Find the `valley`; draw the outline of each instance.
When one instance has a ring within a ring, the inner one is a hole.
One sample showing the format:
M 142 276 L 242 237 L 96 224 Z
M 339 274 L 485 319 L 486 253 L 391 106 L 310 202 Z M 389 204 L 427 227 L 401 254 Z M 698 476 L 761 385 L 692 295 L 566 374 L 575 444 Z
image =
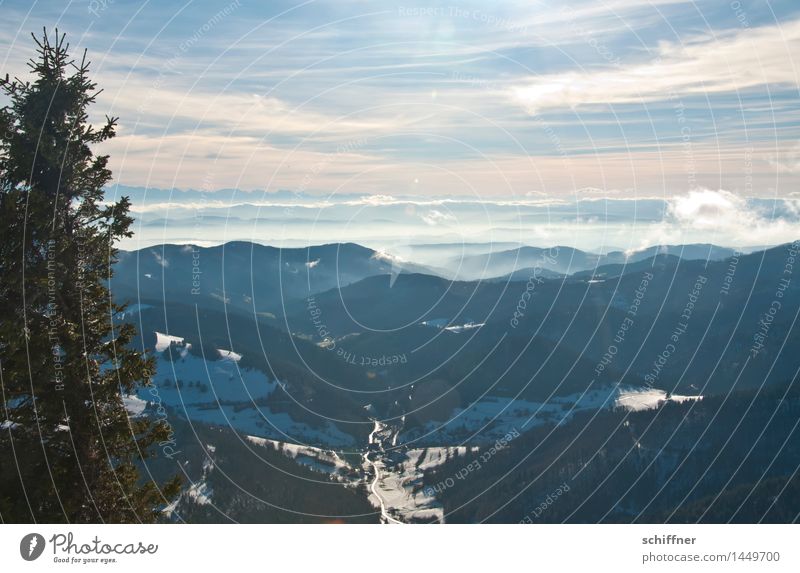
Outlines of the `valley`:
M 256 284 L 228 282 L 227 259 L 246 265 L 248 245 L 233 244 L 234 256 L 220 254 L 220 264 L 200 296 L 182 292 L 175 281 L 179 258 L 192 252 L 173 248 L 169 265 L 157 264 L 170 284 L 160 299 L 145 288 L 117 318 L 140 327 L 136 344 L 156 358 L 156 373 L 151 384 L 125 399 L 131 416 L 158 416 L 177 426 L 200 427 L 246 444 L 230 474 L 222 482 L 214 470 L 220 447 L 193 462 L 196 473 L 172 515 L 207 515 L 220 498 L 237 498 L 239 476 L 251 457 L 257 469 L 265 452 L 282 459 L 291 484 L 301 473 L 306 487 L 323 490 L 331 486 L 361 500 L 357 518 L 344 511 L 331 519 L 372 519 L 385 523 L 438 523 L 479 519 L 454 505 L 474 485 L 498 478 L 500 491 L 509 474 L 527 489 L 545 478 L 520 469 L 542 463 L 552 437 L 573 431 L 577 445 L 593 443 L 583 430 L 601 420 L 617 419 L 624 429 L 635 419 L 676 411 L 704 412 L 722 396 L 754 391 L 753 401 L 760 404 L 762 391 L 784 388 L 800 363 L 795 355 L 762 344 L 763 351 L 747 357 L 749 332 L 767 309 L 757 302 L 775 288 L 770 269 L 784 269 L 795 245 L 726 258 L 732 251 L 710 246 L 645 250 L 646 255 L 620 263 L 614 253 L 584 258 L 579 272 L 552 257 L 550 274 L 537 274 L 533 290 L 518 278 L 531 271 L 513 266 L 507 275 L 490 280 L 455 281 L 419 271 L 413 264 L 393 276 L 390 260 L 357 246 L 328 246 L 286 254 L 275 250 L 276 261 L 293 260 L 303 269 L 283 276 L 284 263 L 251 273 L 283 302 L 267 311 L 247 300 Z M 793 320 L 800 310 L 800 290 L 791 281 L 782 287 L 782 312 L 770 324 L 770 333 L 787 341 L 796 339 Z M 355 252 L 352 264 L 347 258 L 323 264 L 325 256 Z M 654 466 L 679 454 L 656 449 Z M 138 280 L 150 280 L 160 271 L 144 266 Z M 221 511 L 236 521 L 248 513 L 230 508 Z M 670 480 L 670 464 L 657 473 L 657 481 Z M 639 456 L 644 452 L 645 436 L 634 443 Z M 604 427 L 604 431 L 612 441 L 616 430 Z M 558 250 L 577 261 L 575 251 Z M 500 504 L 497 515 L 511 516 Z M 697 258 L 706 252 L 723 258 Z M 715 364 L 703 356 L 721 356 Z M 683 432 L 680 420 L 672 433 Z M 583 507 L 575 515 L 589 515 Z

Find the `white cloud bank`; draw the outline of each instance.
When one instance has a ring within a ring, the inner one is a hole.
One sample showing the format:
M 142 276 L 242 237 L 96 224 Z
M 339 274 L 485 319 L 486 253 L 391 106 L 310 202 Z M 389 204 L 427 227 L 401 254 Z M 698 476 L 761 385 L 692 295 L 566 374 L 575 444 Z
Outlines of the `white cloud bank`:
M 606 104 L 647 103 L 677 97 L 739 91 L 766 85 L 800 86 L 800 76 L 792 57 L 800 52 L 800 19 L 779 25 L 743 29 L 714 36 L 701 36 L 679 43 L 660 43 L 656 57 L 647 63 L 613 66 L 597 71 L 582 70 L 543 75 L 511 90 L 512 98 L 532 112 L 548 108 L 580 107 L 585 105 Z
M 765 246 L 786 243 L 800 238 L 800 199 L 781 199 L 770 209 L 765 203 L 760 206 L 756 206 L 744 198 L 726 190 L 697 189 L 683 195 L 675 196 L 668 200 L 665 220 L 652 228 L 642 239 L 641 246 L 657 244 L 677 244 L 693 242 L 708 242 L 721 245 L 737 247 Z

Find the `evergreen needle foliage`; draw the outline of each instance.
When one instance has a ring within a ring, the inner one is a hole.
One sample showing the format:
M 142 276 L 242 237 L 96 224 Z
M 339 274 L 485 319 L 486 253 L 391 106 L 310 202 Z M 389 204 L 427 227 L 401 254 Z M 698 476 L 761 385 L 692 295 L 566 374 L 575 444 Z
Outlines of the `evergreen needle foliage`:
M 158 453 L 157 443 L 167 439 L 168 427 L 144 417 L 129 419 L 121 397 L 150 382 L 155 362 L 131 348 L 134 326 L 115 324 L 113 317 L 125 307 L 113 303 L 107 286 L 117 254 L 115 241 L 131 235 L 128 197 L 106 203 L 103 188 L 112 178 L 107 155 L 94 155 L 92 148 L 114 136 L 117 119 L 108 117 L 99 130 L 89 123 L 88 110 L 99 92 L 90 78 L 85 52 L 79 63 L 70 58 L 63 34 L 34 36 L 39 55 L 29 63 L 34 81 L 0 80 L 10 103 L 0 111 L 0 385 L 4 410 L 0 414 L 0 518 L 5 522 L 154 522 L 162 509 L 177 493 L 180 484 L 176 478 L 161 486 L 139 475 L 143 459 Z

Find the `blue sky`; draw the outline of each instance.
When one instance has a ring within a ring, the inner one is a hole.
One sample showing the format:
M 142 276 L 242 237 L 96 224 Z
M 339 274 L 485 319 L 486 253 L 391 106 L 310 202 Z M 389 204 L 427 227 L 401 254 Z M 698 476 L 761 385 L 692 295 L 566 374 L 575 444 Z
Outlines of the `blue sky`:
M 88 48 L 97 82 L 103 89 L 94 113 L 121 116 L 118 138 L 106 145 L 117 180 L 126 185 L 187 189 L 295 190 L 307 193 L 438 197 L 452 195 L 480 198 L 671 197 L 705 189 L 739 196 L 790 197 L 800 190 L 800 5 L 796 1 L 684 2 L 678 0 L 563 2 L 256 2 L 251 0 L 167 2 L 91 1 L 61 2 L 0 2 L 0 71 L 25 77 L 25 62 L 33 53 L 29 32 L 58 25 L 76 49 Z

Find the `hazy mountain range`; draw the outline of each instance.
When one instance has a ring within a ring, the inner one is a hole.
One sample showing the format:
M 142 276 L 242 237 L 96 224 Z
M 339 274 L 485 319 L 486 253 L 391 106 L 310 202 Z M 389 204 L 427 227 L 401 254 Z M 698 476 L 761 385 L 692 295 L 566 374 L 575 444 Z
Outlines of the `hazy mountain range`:
M 595 450 L 580 428 L 601 423 L 596 433 L 607 429 L 626 480 L 636 481 L 638 467 L 626 452 L 630 440 L 642 447 L 651 441 L 650 418 L 656 415 L 661 432 L 687 432 L 685 442 L 713 423 L 713 439 L 687 458 L 684 449 L 651 444 L 644 460 L 655 469 L 647 484 L 669 485 L 686 503 L 646 502 L 651 490 L 632 488 L 636 495 L 606 489 L 598 505 L 564 506 L 548 519 L 577 521 L 646 519 L 721 518 L 718 500 L 705 499 L 715 486 L 689 488 L 690 473 L 711 463 L 708 455 L 724 445 L 724 424 L 767 415 L 776 403 L 793 411 L 798 405 L 793 386 L 800 360 L 791 350 L 800 344 L 795 325 L 800 308 L 800 283 L 792 278 L 797 246 L 785 245 L 747 254 L 711 244 L 660 246 L 630 253 L 615 251 L 598 254 L 567 247 L 519 247 L 488 253 L 478 244 L 454 262 L 447 247 L 425 265 L 350 243 L 282 249 L 237 241 L 212 248 L 167 245 L 122 253 L 111 285 L 116 298 L 135 302 L 119 319 L 135 321 L 142 334 L 136 343 L 157 355 L 159 400 L 179 425 L 189 422 L 224 433 L 311 447 L 300 459 L 346 487 L 362 487 L 376 475 L 403 500 L 380 519 L 443 521 L 451 511 L 455 521 L 522 520 L 526 514 L 504 508 L 505 494 L 458 512 L 462 498 L 512 464 L 511 489 L 525 482 L 548 457 L 526 455 L 537 441 L 557 430 L 558 441 L 578 439 L 578 449 L 557 463 L 575 463 L 581 447 Z M 508 434 L 520 434 L 478 481 L 440 494 L 420 494 Z M 796 487 L 787 472 L 793 462 L 800 465 L 800 447 L 783 448 L 781 463 L 768 468 L 769 452 L 779 446 L 777 438 L 760 442 L 759 468 L 787 492 Z M 718 483 L 751 483 L 756 473 L 735 472 L 740 456 L 719 463 Z M 549 477 L 524 494 L 528 505 L 557 485 Z M 598 466 L 582 478 L 573 487 L 588 488 L 605 472 Z M 144 415 L 156 405 L 146 389 L 134 397 Z M 189 516 L 204 507 L 188 494 L 180 502 Z M 615 426 L 635 420 L 640 437 L 630 438 Z M 216 486 L 220 500 L 230 496 L 237 497 L 222 482 Z M 376 434 L 384 436 L 379 449 L 364 449 Z M 250 455 L 239 447 L 232 472 Z M 732 410 L 725 400 L 732 392 L 738 397 Z M 682 430 L 687 415 L 694 421 L 691 429 Z M 490 280 L 466 280 L 466 276 L 491 276 Z M 678 474 L 674 459 L 687 459 Z M 278 453 L 284 447 L 257 442 Z M 796 445 L 793 433 L 781 437 Z

